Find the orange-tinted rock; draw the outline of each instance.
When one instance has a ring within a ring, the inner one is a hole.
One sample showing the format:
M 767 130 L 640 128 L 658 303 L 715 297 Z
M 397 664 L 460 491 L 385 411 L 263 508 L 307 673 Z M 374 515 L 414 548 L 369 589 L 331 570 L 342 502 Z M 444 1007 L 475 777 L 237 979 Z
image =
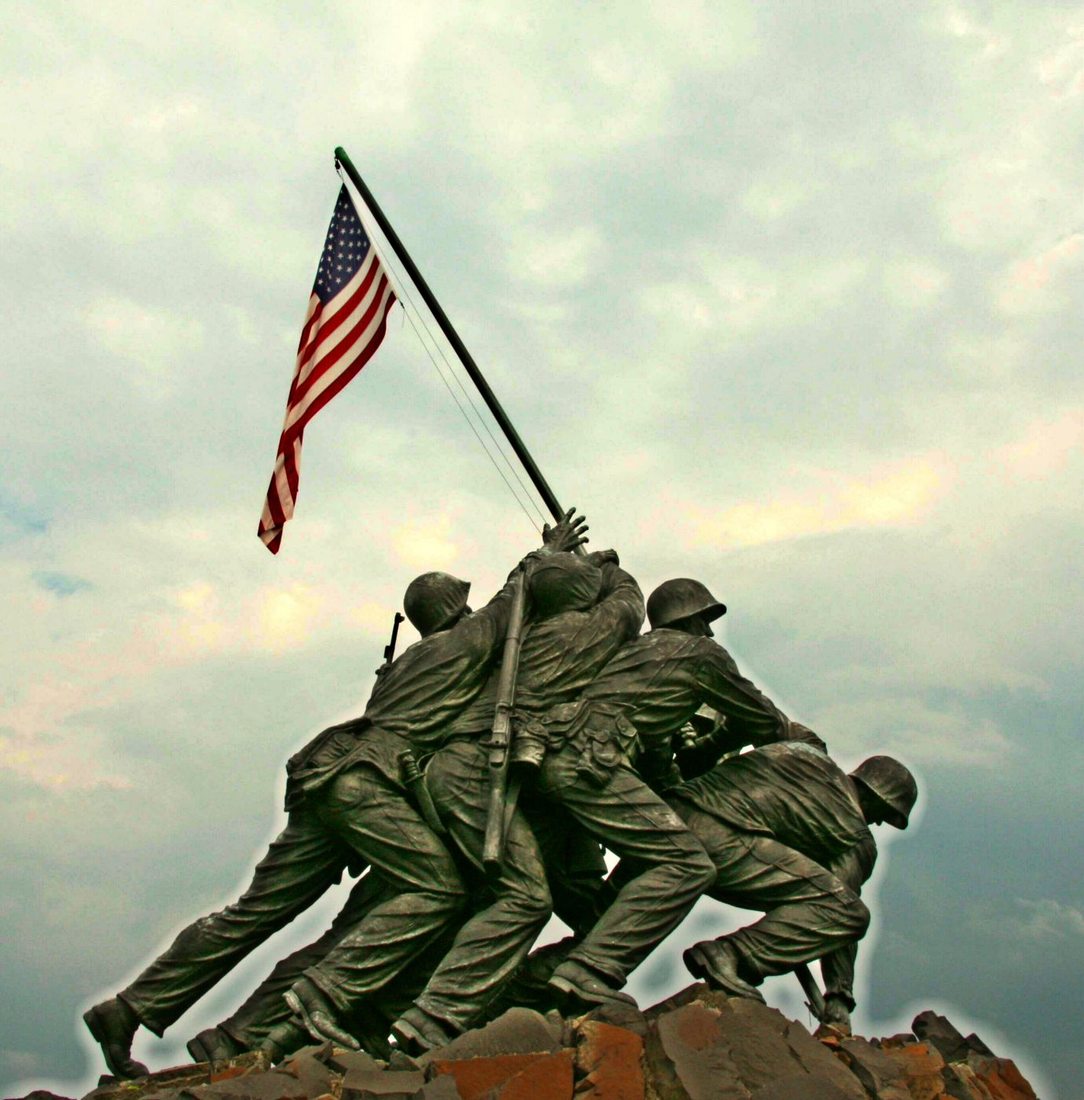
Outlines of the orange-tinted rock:
M 992 1100 L 991 1094 L 984 1084 L 978 1080 L 973 1070 L 966 1064 L 948 1064 L 943 1072 L 946 1094 L 954 1100 Z
M 993 1100 L 1036 1100 L 1036 1094 L 1010 1058 L 995 1058 L 983 1060 L 974 1057 L 971 1062 L 976 1078 L 988 1091 Z
M 456 1060 L 435 1059 L 430 1064 L 436 1074 L 449 1074 L 454 1078 L 462 1100 L 488 1100 L 489 1093 L 536 1062 L 549 1056 L 544 1054 L 512 1054 Z
M 576 1089 L 576 1095 L 584 1100 L 643 1100 L 645 1089 L 642 1061 L 644 1045 L 640 1036 L 626 1029 L 596 1020 L 583 1020 L 579 1030 L 579 1041 L 576 1051 L 576 1066 L 582 1078 Z
M 900 1068 L 907 1088 L 913 1100 L 938 1100 L 946 1094 L 943 1073 L 945 1061 L 937 1050 L 927 1043 L 911 1043 L 904 1046 L 883 1048 L 883 1053 Z
M 539 1058 L 487 1094 L 484 1100 L 573 1100 L 573 1054 L 571 1050 L 564 1049 Z

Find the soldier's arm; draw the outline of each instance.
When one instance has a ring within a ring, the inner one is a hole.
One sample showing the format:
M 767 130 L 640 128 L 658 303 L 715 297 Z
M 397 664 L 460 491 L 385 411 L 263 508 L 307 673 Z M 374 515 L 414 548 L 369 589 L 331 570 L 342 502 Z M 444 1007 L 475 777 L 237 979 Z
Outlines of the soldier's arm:
M 630 640 L 638 635 L 644 622 L 645 610 L 644 598 L 640 586 L 633 577 L 621 568 L 613 550 L 590 555 L 592 559 L 600 559 L 603 577 L 599 601 L 591 610 L 589 618 L 591 629 L 601 636 L 612 637 L 616 644 Z
M 534 564 L 543 557 L 553 553 L 570 552 L 587 541 L 585 533 L 588 529 L 584 516 L 575 516 L 575 509 L 569 509 L 561 520 L 552 527 L 548 524 L 544 525 L 542 546 L 528 553 L 514 568 L 503 586 L 486 605 L 473 614 L 463 625 L 470 625 L 471 632 L 479 636 L 479 640 L 492 646 L 499 644 L 504 639 L 511 609 L 515 578 L 522 569 L 529 573 Z
M 740 673 L 736 664 L 724 648 L 708 639 L 703 639 L 698 674 L 701 703 L 707 703 L 726 717 L 727 741 L 719 746 L 720 752 L 731 751 L 747 745 L 757 746 L 790 739 L 792 723 L 748 678 Z

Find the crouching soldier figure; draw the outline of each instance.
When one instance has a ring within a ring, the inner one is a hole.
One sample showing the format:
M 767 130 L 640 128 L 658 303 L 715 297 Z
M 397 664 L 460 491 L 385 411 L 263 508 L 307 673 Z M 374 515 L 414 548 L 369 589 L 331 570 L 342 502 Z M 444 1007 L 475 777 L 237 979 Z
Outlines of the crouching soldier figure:
M 711 640 L 711 623 L 727 610 L 702 583 L 679 578 L 660 585 L 646 603 L 652 630 L 622 646 L 583 693 L 579 706 L 550 724 L 550 748 L 538 777 L 537 792 L 622 860 L 619 892 L 604 913 L 554 970 L 549 984 L 558 997 L 579 1008 L 617 999 L 629 973 L 678 925 L 716 875 L 699 839 L 656 792 L 681 780 L 672 758 L 673 735 L 703 704 L 712 707 L 726 719 L 727 738 L 737 747 L 815 735 L 789 721 L 738 669 L 726 650 Z
M 717 868 L 708 895 L 726 904 L 765 912 L 759 921 L 716 939 L 697 943 L 683 954 L 689 972 L 730 995 L 764 1000 L 757 988 L 765 978 L 819 958 L 826 990 L 823 1022 L 849 1035 L 856 945 L 868 928 L 869 912 L 858 894 L 873 868 L 878 848 L 868 826 L 885 822 L 904 830 L 918 793 L 914 778 L 903 764 L 889 756 L 871 756 L 848 776 L 823 752 L 800 742 L 772 744 L 722 761 L 709 772 L 666 793 L 669 802 L 705 847 Z

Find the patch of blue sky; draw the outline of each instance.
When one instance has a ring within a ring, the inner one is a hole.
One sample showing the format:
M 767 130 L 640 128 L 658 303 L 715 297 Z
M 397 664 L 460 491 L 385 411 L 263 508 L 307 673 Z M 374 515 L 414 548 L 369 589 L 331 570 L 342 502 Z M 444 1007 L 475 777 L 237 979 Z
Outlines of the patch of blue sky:
M 0 542 L 25 535 L 44 534 L 49 528 L 51 519 L 34 506 L 15 499 L 0 491 Z
M 33 574 L 33 580 L 40 587 L 61 597 L 66 597 L 93 587 L 90 582 L 82 578 L 55 571 L 38 571 Z

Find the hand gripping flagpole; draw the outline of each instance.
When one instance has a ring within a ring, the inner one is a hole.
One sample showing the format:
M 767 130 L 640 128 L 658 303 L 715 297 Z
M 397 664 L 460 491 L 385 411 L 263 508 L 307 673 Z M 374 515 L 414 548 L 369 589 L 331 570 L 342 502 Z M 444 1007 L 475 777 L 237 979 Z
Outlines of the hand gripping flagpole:
M 483 375 L 362 178 L 343 148 L 338 146 L 335 151 L 335 162 L 344 170 L 359 193 L 435 319 L 475 385 L 554 519 L 559 522 L 566 514 Z

